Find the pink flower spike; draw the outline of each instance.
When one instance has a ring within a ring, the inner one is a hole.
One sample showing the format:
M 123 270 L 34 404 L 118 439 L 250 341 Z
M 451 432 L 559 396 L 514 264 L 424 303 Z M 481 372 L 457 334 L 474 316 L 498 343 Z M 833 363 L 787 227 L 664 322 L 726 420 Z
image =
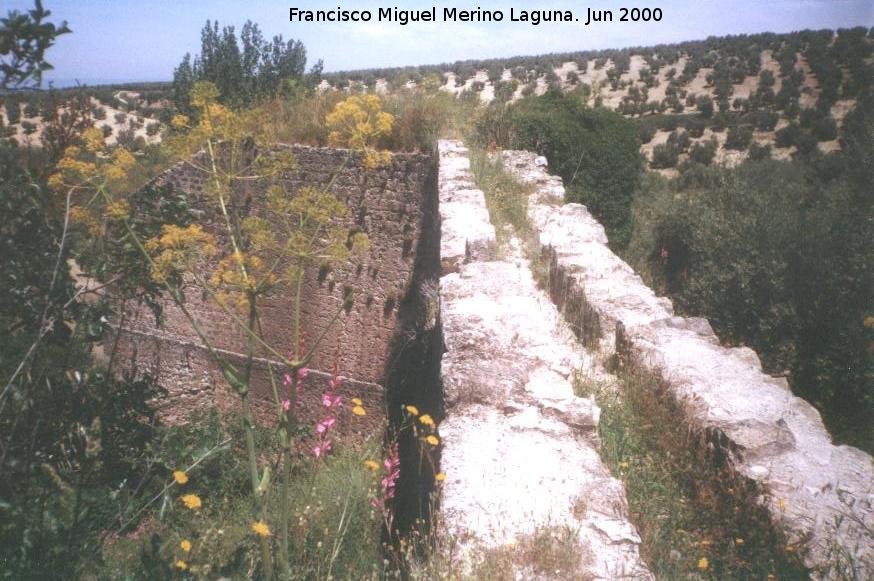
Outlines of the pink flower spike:
M 282 408 L 284 412 L 288 412 L 290 408 L 290 400 L 286 399 L 282 401 Z
M 305 367 L 304 368 L 300 368 L 297 372 L 297 376 L 299 381 L 303 381 L 307 378 L 309 373 L 309 369 Z
M 313 449 L 314 456 L 318 458 L 330 451 L 332 447 L 331 440 L 326 440 L 317 445 Z
M 288 387 L 291 383 L 291 378 L 290 374 L 286 373 L 285 373 L 283 377 L 283 385 Z
M 321 434 L 325 432 L 333 426 L 335 422 L 335 417 L 325 417 L 322 421 L 318 423 L 316 427 L 316 431 Z

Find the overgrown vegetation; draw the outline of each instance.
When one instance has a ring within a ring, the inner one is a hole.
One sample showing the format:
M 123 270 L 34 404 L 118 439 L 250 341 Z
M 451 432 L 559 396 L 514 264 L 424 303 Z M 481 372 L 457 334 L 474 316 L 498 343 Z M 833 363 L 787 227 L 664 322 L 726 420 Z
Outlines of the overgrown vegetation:
M 541 97 L 526 98 L 504 109 L 497 108 L 482 116 L 477 127 L 477 136 L 482 144 L 507 149 L 528 149 L 546 156 L 551 171 L 563 177 L 566 189 L 566 201 L 586 204 L 605 226 L 613 245 L 623 248 L 630 235 L 630 214 L 632 198 L 638 187 L 642 172 L 642 162 L 637 134 L 633 124 L 618 114 L 602 108 L 589 108 L 575 93 L 566 94 L 556 91 L 551 91 Z
M 808 579 L 808 574 L 802 564 L 803 546 L 788 544 L 783 536 L 773 528 L 768 511 L 758 502 L 761 492 L 755 484 L 735 475 L 722 457 L 711 452 L 702 435 L 689 425 L 682 403 L 675 401 L 664 382 L 631 365 L 619 367 L 620 386 L 599 384 L 585 377 L 576 378 L 575 389 L 580 396 L 595 396 L 602 409 L 599 427 L 602 457 L 612 472 L 624 482 L 632 520 L 642 535 L 642 556 L 658 579 L 700 578 L 704 579 Z
M 870 421 L 874 408 L 870 343 L 874 337 L 870 320 L 874 266 L 869 248 L 874 231 L 871 224 L 871 175 L 859 169 L 870 162 L 872 154 L 872 101 L 867 97 L 850 117 L 842 153 L 810 158 L 806 162 L 750 161 L 735 169 L 698 167 L 669 182 L 650 175 L 635 203 L 633 234 L 626 256 L 658 292 L 669 294 L 684 312 L 708 317 L 723 341 L 746 344 L 758 351 L 768 372 L 788 376 L 794 391 L 819 407 L 834 437 L 872 451 L 874 439 Z
M 509 237 L 514 235 L 526 239 L 533 234 L 527 215 L 528 199 L 532 187 L 523 185 L 505 170 L 500 158 L 492 158 L 486 150 L 475 148 L 469 151 L 470 165 L 476 184 L 484 193 L 491 220 L 495 227 L 497 240 L 499 247 L 506 247 Z

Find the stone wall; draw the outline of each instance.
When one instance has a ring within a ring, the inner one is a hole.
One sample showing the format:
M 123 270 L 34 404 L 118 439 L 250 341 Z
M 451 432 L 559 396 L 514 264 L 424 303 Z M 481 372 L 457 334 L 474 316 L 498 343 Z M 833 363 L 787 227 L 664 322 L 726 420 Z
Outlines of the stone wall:
M 670 299 L 656 296 L 633 270 L 609 249 L 604 229 L 581 204 L 565 204 L 561 179 L 546 173 L 546 160 L 528 152 L 503 152 L 504 166 L 520 180 L 537 186 L 528 203 L 528 217 L 540 235 L 540 242 L 551 262 L 550 283 L 553 299 L 563 307 L 578 335 L 607 352 L 628 356 L 665 379 L 678 398 L 684 400 L 692 423 L 709 436 L 709 441 L 729 457 L 736 472 L 760 484 L 767 495 L 762 500 L 775 522 L 783 526 L 792 542 L 809 542 L 805 561 L 817 577 L 871 579 L 874 573 L 874 463 L 871 456 L 851 446 L 834 446 L 815 407 L 792 394 L 786 379 L 765 375 L 756 352 L 746 347 L 722 347 L 707 319 L 675 317 Z
M 311 404 L 317 410 L 320 391 L 316 385 L 333 372 L 348 378 L 346 389 L 375 406 L 383 406 L 383 388 L 392 341 L 399 332 L 398 307 L 410 287 L 423 231 L 436 218 L 424 211 L 429 197 L 436 197 L 436 166 L 431 156 L 419 154 L 394 154 L 389 165 L 373 170 L 365 170 L 359 154 L 346 150 L 280 145 L 274 150 L 291 151 L 298 162 L 295 169 L 282 175 L 279 182 L 291 197 L 304 186 L 325 187 L 349 206 L 353 226 L 367 233 L 371 244 L 363 257 L 329 270 L 315 269 L 306 275 L 302 297 L 302 328 L 306 341 L 313 341 L 327 329 L 310 367 L 325 373 L 311 372 L 305 392 L 316 398 Z M 122 369 L 131 367 L 154 374 L 170 392 L 163 404 L 166 416 L 181 417 L 193 409 L 216 402 L 223 408 L 234 400 L 217 368 L 210 362 L 193 329 L 172 301 L 164 300 L 164 324 L 159 328 L 147 307 L 128 308 L 121 324 L 117 362 Z M 246 349 L 245 335 L 233 321 L 192 285 L 185 288 L 187 307 L 200 322 L 211 343 L 232 358 L 241 358 Z M 190 162 L 180 162 L 156 179 L 158 185 L 168 184 L 188 194 L 190 204 L 201 212 L 197 222 L 220 236 L 223 229 L 205 186 L 205 174 Z M 261 314 L 266 342 L 283 354 L 291 349 L 293 293 L 289 289 L 265 298 Z M 268 413 L 272 394 L 267 365 L 277 358 L 262 348 L 254 370 L 253 394 L 257 412 Z M 263 204 L 265 184 L 253 181 L 238 193 L 257 215 Z M 343 308 L 345 295 L 352 290 L 352 308 Z M 208 277 L 214 264 L 204 265 L 204 275 Z M 340 318 L 332 325 L 328 324 L 337 311 Z
M 446 343 L 442 364 L 446 411 L 439 428 L 442 445 L 440 469 L 446 474 L 440 502 L 441 546 L 457 560 L 459 578 L 484 578 L 477 565 L 514 545 L 517 551 L 505 577 L 519 579 L 653 579 L 639 554 L 640 537 L 629 519 L 623 484 L 611 475 L 597 453 L 599 410 L 593 399 L 575 396 L 572 382 L 576 372 L 596 373 L 591 359 L 562 320 L 558 310 L 538 287 L 524 260 L 519 240 L 513 237 L 495 253 L 495 227 L 490 223 L 484 193 L 474 185 L 466 148 L 458 141 L 443 140 L 439 142 L 442 239 L 441 313 Z M 520 557 L 530 551 L 550 551 L 550 540 L 562 538 L 562 551 L 572 550 L 579 562 L 557 563 L 555 571 L 539 571 Z

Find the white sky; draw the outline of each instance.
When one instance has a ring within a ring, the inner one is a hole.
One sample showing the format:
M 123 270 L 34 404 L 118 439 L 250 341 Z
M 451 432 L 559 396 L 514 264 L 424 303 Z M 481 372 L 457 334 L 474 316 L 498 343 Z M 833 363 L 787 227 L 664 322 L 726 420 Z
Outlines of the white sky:
M 547 0 L 482 1 L 467 4 L 451 0 L 442 4 L 418 0 L 387 0 L 383 2 L 343 0 L 273 0 L 249 2 L 234 0 L 44 0 L 45 7 L 53 11 L 53 20 L 67 20 L 74 34 L 63 36 L 48 55 L 56 70 L 46 78 L 77 79 L 87 82 L 118 80 L 167 80 L 185 52 L 199 52 L 201 27 L 208 18 L 239 28 L 248 18 L 259 24 L 266 37 L 279 34 L 305 42 L 310 62 L 323 58 L 327 71 L 449 62 L 464 59 L 501 57 L 604 48 L 617 48 L 700 39 L 714 35 L 874 25 L 874 0 L 721 0 L 636 2 Z M 404 26 L 386 22 L 365 24 L 289 23 L 288 15 L 291 5 L 303 9 L 371 9 L 375 14 L 378 7 L 398 6 L 403 9 L 437 8 L 439 20 L 444 6 L 504 10 L 504 23 L 415 23 Z M 538 26 L 508 22 L 510 9 L 571 9 L 581 22 L 565 24 L 546 23 Z M 616 22 L 620 5 L 631 7 L 660 7 L 663 13 L 661 23 Z M 587 9 L 613 9 L 615 22 L 584 26 Z M 31 8 L 32 0 L 3 0 L 0 12 Z

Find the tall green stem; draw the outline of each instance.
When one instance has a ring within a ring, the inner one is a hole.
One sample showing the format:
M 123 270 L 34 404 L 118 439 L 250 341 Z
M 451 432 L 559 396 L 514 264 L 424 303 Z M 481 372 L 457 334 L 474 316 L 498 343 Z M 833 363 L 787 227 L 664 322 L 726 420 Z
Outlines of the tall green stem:
M 243 422 L 247 451 L 249 459 L 251 484 L 256 517 L 266 522 L 266 505 L 263 501 L 262 494 L 266 494 L 266 490 L 260 490 L 259 483 L 258 458 L 255 444 L 254 429 L 254 421 L 250 401 L 251 374 L 254 355 L 254 341 L 253 336 L 257 319 L 256 295 L 249 293 L 249 309 L 248 328 L 250 332 L 247 339 L 247 357 L 242 384 L 245 388 L 240 392 L 243 412 Z M 260 538 L 263 567 L 265 578 L 269 580 L 273 579 L 273 570 L 270 539 L 266 535 Z
M 297 368 L 292 368 L 288 410 L 284 410 L 284 418 L 285 428 L 283 432 L 282 451 L 282 471 L 280 497 L 280 548 L 278 558 L 282 570 L 281 574 L 290 578 L 290 568 L 288 560 L 289 550 L 289 525 L 290 515 L 289 504 L 291 473 L 292 449 L 293 440 L 292 436 L 295 425 L 295 418 L 297 383 Z

